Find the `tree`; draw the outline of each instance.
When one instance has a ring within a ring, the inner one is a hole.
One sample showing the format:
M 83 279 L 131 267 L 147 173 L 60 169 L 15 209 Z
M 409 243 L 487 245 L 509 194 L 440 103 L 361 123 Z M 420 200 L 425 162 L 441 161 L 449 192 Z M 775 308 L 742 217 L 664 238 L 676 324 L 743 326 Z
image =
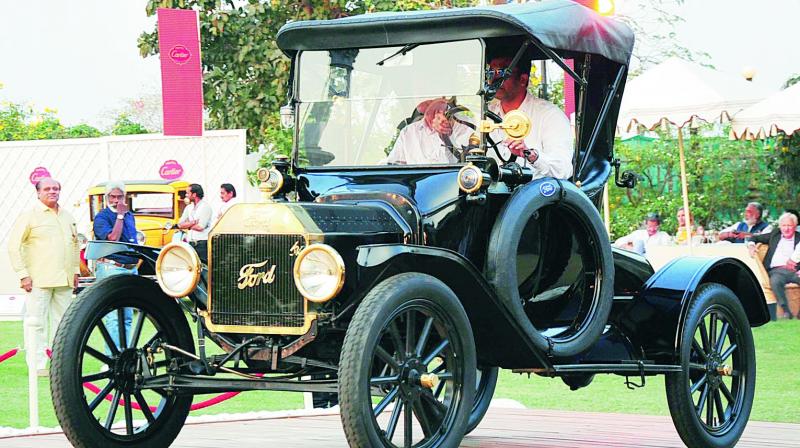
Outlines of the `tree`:
M 630 26 L 634 32 L 636 40 L 632 57 L 632 64 L 631 76 L 636 76 L 648 68 L 674 56 L 689 61 L 696 62 L 709 67 L 710 55 L 701 49 L 692 49 L 681 43 L 676 29 L 677 25 L 686 21 L 674 11 L 684 4 L 684 0 L 627 0 L 618 4 L 616 17 Z
M 790 154 L 794 149 L 777 141 L 770 145 L 760 141 L 731 141 L 724 137 L 702 137 L 703 129 L 689 135 L 686 148 L 688 187 L 693 216 L 698 224 L 717 229 L 740 220 L 743 207 L 748 201 L 758 201 L 774 211 L 779 211 L 798 199 L 798 183 L 792 183 L 782 170 L 791 170 L 791 166 L 780 168 L 775 165 L 783 162 L 773 154 Z M 671 233 L 677 229 L 676 212 L 682 205 L 676 138 L 669 132 L 661 132 L 656 140 L 640 137 L 615 144 L 615 152 L 623 161 L 627 169 L 631 169 L 640 175 L 640 180 L 635 189 L 624 189 L 611 185 L 609 202 L 612 215 L 612 234 L 617 238 L 640 226 L 643 218 L 649 212 L 658 212 L 664 218 L 663 229 Z M 786 160 L 800 160 L 797 156 Z
M 127 115 L 123 114 L 118 116 L 111 130 L 111 135 L 123 135 L 146 134 L 152 132 L 144 126 L 132 120 Z
M 153 15 L 159 7 L 199 10 L 201 48 L 204 77 L 204 102 L 209 114 L 209 128 L 246 128 L 248 133 L 247 140 L 250 151 L 270 143 L 267 137 L 280 127 L 278 109 L 286 102 L 289 61 L 277 47 L 275 43 L 277 33 L 281 26 L 291 20 L 329 19 L 375 11 L 427 9 L 448 6 L 456 2 L 459 6 L 474 3 L 470 1 L 452 2 L 413 0 L 311 0 L 267 1 L 249 0 L 244 2 L 213 0 L 149 0 L 146 9 L 148 15 Z M 142 57 L 158 54 L 158 41 L 157 30 L 141 34 L 138 43 Z
M 41 112 L 37 112 L 30 106 L 25 106 L 14 103 L 4 103 L 0 108 L 0 141 L 13 141 L 94 137 L 102 136 L 102 132 L 95 128 L 86 124 L 81 124 L 66 128 L 57 117 L 56 111 L 46 108 Z
M 794 74 L 788 78 L 785 82 L 782 87 L 782 89 L 786 89 L 800 82 L 800 74 Z

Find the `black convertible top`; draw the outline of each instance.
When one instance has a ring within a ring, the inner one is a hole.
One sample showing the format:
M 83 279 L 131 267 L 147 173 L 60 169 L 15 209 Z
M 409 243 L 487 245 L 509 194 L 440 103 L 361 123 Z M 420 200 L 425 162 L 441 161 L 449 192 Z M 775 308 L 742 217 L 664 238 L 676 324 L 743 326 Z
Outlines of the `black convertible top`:
M 554 50 L 596 54 L 623 65 L 628 65 L 634 42 L 633 31 L 622 22 L 605 17 L 571 0 L 546 0 L 539 2 L 482 7 L 420 11 L 372 13 L 332 20 L 299 21 L 286 24 L 280 30 L 277 36 L 277 44 L 289 57 L 301 50 L 321 50 L 405 45 L 411 43 L 429 43 L 470 39 L 528 35 Z

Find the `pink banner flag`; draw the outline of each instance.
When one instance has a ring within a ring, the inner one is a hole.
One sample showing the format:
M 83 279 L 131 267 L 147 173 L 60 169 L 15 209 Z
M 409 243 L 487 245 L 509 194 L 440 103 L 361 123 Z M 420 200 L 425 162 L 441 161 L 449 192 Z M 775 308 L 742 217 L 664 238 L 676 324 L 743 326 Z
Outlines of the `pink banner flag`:
M 162 82 L 163 120 L 164 135 L 185 136 L 201 136 L 203 129 L 203 98 L 198 13 L 192 10 L 158 8 L 157 13 Z
M 575 89 L 575 83 L 571 76 L 565 72 L 564 75 L 564 88 L 565 114 L 569 117 L 572 122 L 574 115 L 576 107 L 575 102 L 576 98 Z M 565 62 L 570 68 L 574 70 L 574 60 L 568 58 Z

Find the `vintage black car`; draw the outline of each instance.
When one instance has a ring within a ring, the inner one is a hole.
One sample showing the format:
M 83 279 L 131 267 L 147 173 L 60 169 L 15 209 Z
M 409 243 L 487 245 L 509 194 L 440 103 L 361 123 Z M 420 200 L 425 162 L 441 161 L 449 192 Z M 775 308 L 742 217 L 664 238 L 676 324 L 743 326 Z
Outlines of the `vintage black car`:
M 763 294 L 753 274 L 737 259 L 679 258 L 655 273 L 644 257 L 611 248 L 597 208 L 615 163 L 613 148 L 615 125 L 634 39 L 629 27 L 568 0 L 552 0 L 506 6 L 367 15 L 334 20 L 289 23 L 278 33 L 278 45 L 293 62 L 291 96 L 283 116 L 296 132 L 292 158 L 277 158 L 271 169 L 259 173 L 266 200 L 233 206 L 211 230 L 207 266 L 191 246 L 176 242 L 161 249 L 107 242 L 91 242 L 87 253 L 91 259 L 124 252 L 151 264 L 157 276 L 115 276 L 96 283 L 74 300 L 57 331 L 51 372 L 53 403 L 68 440 L 79 447 L 168 446 L 180 432 L 195 395 L 244 390 L 311 391 L 339 404 L 349 445 L 363 447 L 454 447 L 479 424 L 487 409 L 501 368 L 559 378 L 574 389 L 589 385 L 596 373 L 624 375 L 629 388 L 654 375 L 665 375 L 669 408 L 680 436 L 691 447 L 730 447 L 738 441 L 749 417 L 755 389 L 755 354 L 751 329 L 769 320 Z M 532 170 L 513 160 L 500 160 L 493 133 L 502 128 L 509 138 L 524 138 L 532 122 L 523 114 L 492 115 L 488 105 L 504 78 L 486 79 L 487 52 L 500 49 L 520 58 L 552 61 L 574 81 L 577 93 L 573 174 L 569 179 L 533 178 Z M 391 165 L 386 160 L 402 127 L 414 122 L 418 103 L 434 98 L 447 98 L 447 116 L 470 129 L 467 143 L 446 145 L 456 163 Z M 619 185 L 631 186 L 633 175 L 616 173 Z M 133 309 L 130 326 L 122 325 L 128 307 Z

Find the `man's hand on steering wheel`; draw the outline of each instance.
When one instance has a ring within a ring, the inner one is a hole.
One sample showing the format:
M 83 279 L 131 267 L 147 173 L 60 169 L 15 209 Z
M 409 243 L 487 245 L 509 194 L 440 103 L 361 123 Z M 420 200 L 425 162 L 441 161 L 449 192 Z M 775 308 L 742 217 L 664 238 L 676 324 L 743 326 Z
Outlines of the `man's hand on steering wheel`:
M 504 142 L 511 153 L 519 157 L 526 159 L 529 163 L 534 164 L 539 157 L 538 151 L 534 149 L 526 147 L 524 140 L 520 140 L 506 139 Z
M 451 135 L 453 131 L 453 127 L 450 121 L 443 112 L 436 112 L 431 121 L 431 126 L 433 130 L 437 133 L 441 135 L 447 136 Z

